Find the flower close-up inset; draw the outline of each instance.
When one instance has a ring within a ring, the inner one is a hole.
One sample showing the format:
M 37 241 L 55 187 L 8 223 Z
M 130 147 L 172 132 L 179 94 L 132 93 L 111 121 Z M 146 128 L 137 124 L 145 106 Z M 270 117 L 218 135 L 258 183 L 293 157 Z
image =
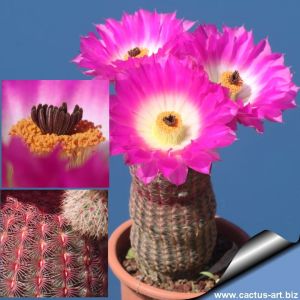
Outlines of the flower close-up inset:
M 4 186 L 25 187 L 42 187 L 46 186 L 53 187 L 102 187 L 108 185 L 108 82 L 100 80 L 90 81 L 53 81 L 3 81 L 3 160 L 2 165 Z M 87 174 L 88 178 L 94 178 L 79 182 L 75 174 L 81 171 Z M 91 170 L 86 168 L 91 160 L 98 165 L 98 172 L 96 166 Z M 17 175 L 21 172 L 26 175 L 27 180 Z M 18 151 L 23 147 L 27 148 L 21 152 Z M 31 161 L 32 167 L 28 166 L 28 161 Z M 12 140 L 19 139 L 22 143 Z

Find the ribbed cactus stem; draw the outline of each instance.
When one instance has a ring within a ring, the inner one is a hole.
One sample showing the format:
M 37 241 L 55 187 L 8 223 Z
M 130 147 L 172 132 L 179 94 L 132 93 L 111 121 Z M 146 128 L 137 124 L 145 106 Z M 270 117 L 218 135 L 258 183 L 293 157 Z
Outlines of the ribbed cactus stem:
M 141 272 L 150 276 L 153 280 L 164 281 L 170 279 L 190 278 L 199 273 L 211 257 L 216 241 L 215 206 L 216 208 L 215 200 L 209 176 L 189 170 L 187 180 L 183 185 L 177 186 L 170 183 L 161 175 L 147 185 L 140 181 L 136 174 L 135 168 L 131 167 L 132 180 L 130 202 L 130 212 L 133 223 L 131 230 L 131 245 L 136 255 L 136 260 Z
M 42 220 L 38 229 L 39 238 L 38 243 L 38 247 L 37 268 L 35 282 L 34 281 L 35 289 L 34 296 L 37 297 L 43 297 L 43 289 L 47 280 L 44 277 L 43 272 L 45 269 L 46 262 L 45 259 L 45 254 L 47 249 L 47 245 L 45 239 L 46 229 L 46 225 L 44 220 Z
M 22 245 L 21 245 L 16 249 L 17 257 L 15 257 L 15 262 L 12 263 L 11 268 L 11 277 L 7 279 L 9 284 L 8 287 L 8 296 L 11 297 L 19 297 L 20 294 L 19 294 L 17 282 L 17 275 L 19 271 L 20 273 L 20 260 L 22 249 Z
M 84 278 L 86 289 L 85 293 L 85 297 L 88 297 L 92 295 L 90 288 L 92 281 L 92 275 L 90 271 L 91 264 L 90 255 L 90 247 L 85 240 L 84 247 L 84 251 L 83 255 L 84 267 L 85 268 L 84 273 Z
M 66 247 L 67 247 L 69 241 L 68 238 L 67 234 L 63 231 L 63 220 L 61 216 L 57 216 L 59 226 L 58 231 L 58 240 L 61 245 L 60 248 L 61 253 L 60 254 L 61 266 L 60 264 L 61 269 L 60 272 L 62 284 L 61 290 L 58 295 L 58 296 L 67 297 L 71 297 L 72 295 L 68 282 L 71 275 L 71 272 L 68 267 L 68 256 Z
M 22 264 L 21 259 L 27 256 L 28 254 L 25 249 L 25 241 L 30 240 L 29 231 L 29 224 L 33 217 L 32 211 L 28 210 L 30 211 L 26 211 L 24 215 L 22 215 L 23 221 L 23 225 L 16 234 L 16 236 L 19 242 L 13 250 L 13 257 L 15 258 L 10 261 L 10 276 L 8 279 L 9 284 L 8 297 L 21 297 L 21 286 L 19 286 L 17 282 L 19 277 L 26 274 L 24 269 L 26 266 Z
M 90 297 L 95 294 L 99 294 L 99 288 L 105 289 L 107 286 L 107 278 L 103 272 L 95 272 L 95 270 L 106 269 L 105 262 L 105 257 L 104 253 L 101 248 L 97 250 L 99 251 L 96 256 L 93 251 L 93 244 L 99 244 L 99 241 L 95 240 L 91 243 L 89 239 L 85 238 L 82 245 L 82 259 L 84 267 L 82 274 L 83 278 L 83 283 L 82 290 L 84 297 Z M 101 282 L 101 285 L 98 283 Z

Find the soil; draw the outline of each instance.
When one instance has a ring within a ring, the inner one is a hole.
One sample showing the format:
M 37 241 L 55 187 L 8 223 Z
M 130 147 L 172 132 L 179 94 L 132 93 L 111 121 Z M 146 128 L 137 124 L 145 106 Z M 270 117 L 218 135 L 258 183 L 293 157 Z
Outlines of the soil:
M 224 272 L 238 249 L 236 245 L 231 241 L 222 236 L 218 236 L 215 248 L 212 257 L 210 261 L 205 268 L 199 271 L 199 275 L 198 277 L 191 280 L 183 279 L 179 279 L 175 281 L 170 280 L 166 282 L 155 282 L 150 278 L 143 274 L 138 270 L 137 264 L 134 258 L 127 259 L 125 257 L 122 264 L 126 271 L 132 276 L 138 280 L 149 285 L 159 288 L 171 291 L 180 292 L 193 292 L 197 293 L 202 292 L 206 292 L 213 288 L 216 284 L 218 280 Z M 203 271 L 208 271 L 214 274 L 214 278 L 210 278 L 204 275 L 200 274 Z M 224 260 L 225 255 L 228 257 Z

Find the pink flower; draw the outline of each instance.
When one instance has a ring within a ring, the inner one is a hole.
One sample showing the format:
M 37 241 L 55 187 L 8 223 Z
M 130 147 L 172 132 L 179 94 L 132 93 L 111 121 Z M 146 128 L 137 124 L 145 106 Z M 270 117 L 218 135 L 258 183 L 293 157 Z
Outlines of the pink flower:
M 111 121 L 110 125 L 112 154 L 125 154 L 126 164 L 138 166 L 138 175 L 147 184 L 160 173 L 171 182 L 177 185 L 184 183 L 186 179 L 188 167 L 203 173 L 210 174 L 211 163 L 219 159 L 216 149 L 220 147 L 228 146 L 236 139 L 235 133 L 226 125 L 233 120 L 237 111 L 237 105 L 229 99 L 227 90 L 220 86 L 209 81 L 205 72 L 198 70 L 193 70 L 171 56 L 167 61 L 158 63 L 154 56 L 150 63 L 142 65 L 138 68 L 128 70 L 127 78 L 116 82 L 116 93 L 111 102 Z
M 91 75 L 98 76 L 111 79 L 115 79 L 115 75 L 119 72 L 146 59 L 153 54 L 160 54 L 167 53 L 172 44 L 176 42 L 176 38 L 181 34 L 193 26 L 194 22 L 180 20 L 176 18 L 176 14 L 172 13 L 160 14 L 156 12 L 150 12 L 142 9 L 131 15 L 124 13 L 120 22 L 113 19 L 107 19 L 105 25 L 101 24 L 95 26 L 100 37 L 100 39 L 93 33 L 89 33 L 89 35 L 81 38 L 80 48 L 81 52 L 73 61 L 81 67 L 89 69 L 85 73 Z
M 3 152 L 2 163 L 2 186 L 7 187 L 108 187 L 108 181 L 108 81 L 95 80 L 91 81 L 64 81 L 58 80 L 46 81 L 3 81 L 3 98 L 2 133 L 3 139 L 2 148 Z M 69 135 L 42 134 L 40 129 L 35 125 L 30 117 L 32 107 L 40 103 L 59 106 L 65 101 L 69 109 L 73 110 L 75 105 L 79 104 L 83 110 L 83 118 L 102 126 L 100 130 L 81 120 L 83 126 L 88 126 L 96 135 L 94 143 L 87 142 L 81 143 L 88 133 L 85 128 Z M 52 139 L 64 139 L 62 141 L 52 143 Z M 107 139 L 103 142 L 103 136 Z
M 224 26 L 222 32 L 218 31 L 215 25 L 203 25 L 198 27 L 192 35 L 187 36 L 180 46 L 173 49 L 172 53 L 182 56 L 190 56 L 197 60 L 198 63 L 203 66 L 211 81 L 221 84 L 229 89 L 232 100 L 236 101 L 240 108 L 237 117 L 237 121 L 247 126 L 255 127 L 258 132 L 263 132 L 263 120 L 268 120 L 276 122 L 282 122 L 282 111 L 295 107 L 295 99 L 298 89 L 292 81 L 292 75 L 288 67 L 284 65 L 283 54 L 272 53 L 269 43 L 267 39 L 261 41 L 256 45 L 254 44 L 252 32 L 249 32 L 243 27 L 232 28 Z

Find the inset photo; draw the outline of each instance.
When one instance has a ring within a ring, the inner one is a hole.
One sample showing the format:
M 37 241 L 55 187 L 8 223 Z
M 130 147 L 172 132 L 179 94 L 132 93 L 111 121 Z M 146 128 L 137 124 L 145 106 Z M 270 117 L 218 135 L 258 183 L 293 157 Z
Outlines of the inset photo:
M 2 187 L 9 188 L 105 188 L 109 186 L 109 119 L 108 115 L 109 107 L 109 82 L 105 80 L 3 80 L 2 85 Z
M 0 221 L 0 297 L 106 297 L 108 281 L 107 270 L 108 266 L 107 259 L 108 196 L 107 190 L 7 190 L 1 192 Z

